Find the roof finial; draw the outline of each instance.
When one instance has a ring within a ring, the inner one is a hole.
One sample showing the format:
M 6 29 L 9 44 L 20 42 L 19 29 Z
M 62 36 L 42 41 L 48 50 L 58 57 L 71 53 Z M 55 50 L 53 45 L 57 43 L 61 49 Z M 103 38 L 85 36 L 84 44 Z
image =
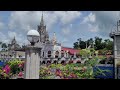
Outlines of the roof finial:
M 56 39 L 56 35 L 54 31 L 53 38 L 53 44 L 56 44 L 57 40 Z

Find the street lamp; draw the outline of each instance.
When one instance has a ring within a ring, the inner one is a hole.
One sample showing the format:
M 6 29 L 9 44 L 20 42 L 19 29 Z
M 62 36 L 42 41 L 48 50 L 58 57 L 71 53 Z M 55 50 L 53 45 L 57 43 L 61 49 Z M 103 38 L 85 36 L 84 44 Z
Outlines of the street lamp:
M 38 31 L 36 30 L 30 30 L 29 32 L 28 30 L 27 37 L 28 40 L 31 44 L 31 46 L 27 46 L 25 50 L 26 56 L 25 65 L 24 78 L 27 79 L 39 79 L 39 71 L 40 61 L 41 57 L 40 59 L 41 48 L 41 44 L 39 43 L 38 42 L 39 46 L 35 45 L 35 42 L 36 44 L 39 40 L 40 36 Z
M 36 30 L 30 30 L 27 34 L 27 38 L 29 42 L 30 40 L 30 42 L 33 47 L 35 43 L 39 41 L 39 36 L 40 38 L 39 32 Z

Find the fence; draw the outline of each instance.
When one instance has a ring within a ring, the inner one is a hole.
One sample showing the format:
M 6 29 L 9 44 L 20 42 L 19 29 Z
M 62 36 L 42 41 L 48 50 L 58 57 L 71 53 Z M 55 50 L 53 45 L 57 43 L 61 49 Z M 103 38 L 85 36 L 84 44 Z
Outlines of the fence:
M 99 66 L 93 67 L 93 71 L 95 74 L 98 70 L 99 71 L 103 72 L 103 74 L 99 74 L 94 76 L 95 78 L 106 79 L 114 79 L 114 67 L 110 65 L 101 65 L 103 66 Z

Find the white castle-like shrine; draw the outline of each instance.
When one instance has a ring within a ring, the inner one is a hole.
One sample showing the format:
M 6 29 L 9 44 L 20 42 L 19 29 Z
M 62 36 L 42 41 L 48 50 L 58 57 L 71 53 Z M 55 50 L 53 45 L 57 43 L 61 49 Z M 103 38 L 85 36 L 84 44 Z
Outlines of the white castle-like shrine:
M 72 60 L 76 61 L 80 60 L 79 61 L 81 60 L 79 55 L 80 51 L 80 50 L 75 49 L 62 46 L 60 42 L 59 44 L 57 41 L 56 34 L 54 31 L 51 41 L 49 38 L 49 35 L 47 29 L 46 31 L 46 26 L 44 22 L 43 15 L 42 13 L 41 22 L 40 20 L 40 25 L 38 25 L 38 27 L 37 31 L 39 32 L 40 36 L 39 40 L 36 44 L 35 42 L 35 46 L 39 46 L 42 45 L 41 55 L 40 58 L 41 58 L 40 61 L 41 59 L 40 63 L 47 63 L 49 61 L 53 63 L 55 61 L 59 62 Z M 25 51 L 20 49 L 23 49 L 19 47 L 19 44 L 18 46 L 16 39 L 15 40 L 15 36 L 11 42 L 11 44 L 9 44 L 9 50 L 6 52 L 1 52 L 0 57 L 1 58 L 22 58 L 24 61 L 25 57 Z
M 57 41 L 56 35 L 54 31 L 53 35 L 52 40 L 49 39 L 49 35 L 46 29 L 46 25 L 44 24 L 43 13 L 42 15 L 40 25 L 38 25 L 38 27 L 37 31 L 39 32 L 40 36 L 39 42 L 35 44 L 37 45 L 41 45 L 42 42 L 41 58 L 42 58 L 41 62 L 47 63 L 47 61 L 53 61 L 51 62 L 57 61 L 61 61 L 65 60 L 63 61 L 67 60 L 67 61 L 71 60 L 75 60 L 79 58 L 79 52 L 80 54 L 79 50 L 74 49 L 72 48 L 64 47 L 59 43 Z

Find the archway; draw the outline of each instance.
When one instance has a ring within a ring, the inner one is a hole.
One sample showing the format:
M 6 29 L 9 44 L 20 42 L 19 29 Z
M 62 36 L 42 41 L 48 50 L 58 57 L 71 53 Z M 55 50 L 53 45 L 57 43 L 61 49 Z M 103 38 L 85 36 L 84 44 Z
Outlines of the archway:
M 55 58 L 58 58 L 59 56 L 59 51 L 56 51 L 55 54 Z
M 51 63 L 52 62 L 48 60 L 47 63 Z
M 64 51 L 62 49 L 61 53 L 61 57 L 64 57 Z
M 57 64 L 57 63 L 56 59 L 53 63 L 56 64 Z
M 51 51 L 48 51 L 48 57 L 51 57 Z
M 45 64 L 45 61 L 42 61 L 42 64 Z
M 73 63 L 73 60 L 71 60 L 70 59 L 69 64 Z
M 79 60 L 75 63 L 81 63 L 81 61 Z
M 65 64 L 65 61 L 63 60 L 62 59 L 61 64 Z

